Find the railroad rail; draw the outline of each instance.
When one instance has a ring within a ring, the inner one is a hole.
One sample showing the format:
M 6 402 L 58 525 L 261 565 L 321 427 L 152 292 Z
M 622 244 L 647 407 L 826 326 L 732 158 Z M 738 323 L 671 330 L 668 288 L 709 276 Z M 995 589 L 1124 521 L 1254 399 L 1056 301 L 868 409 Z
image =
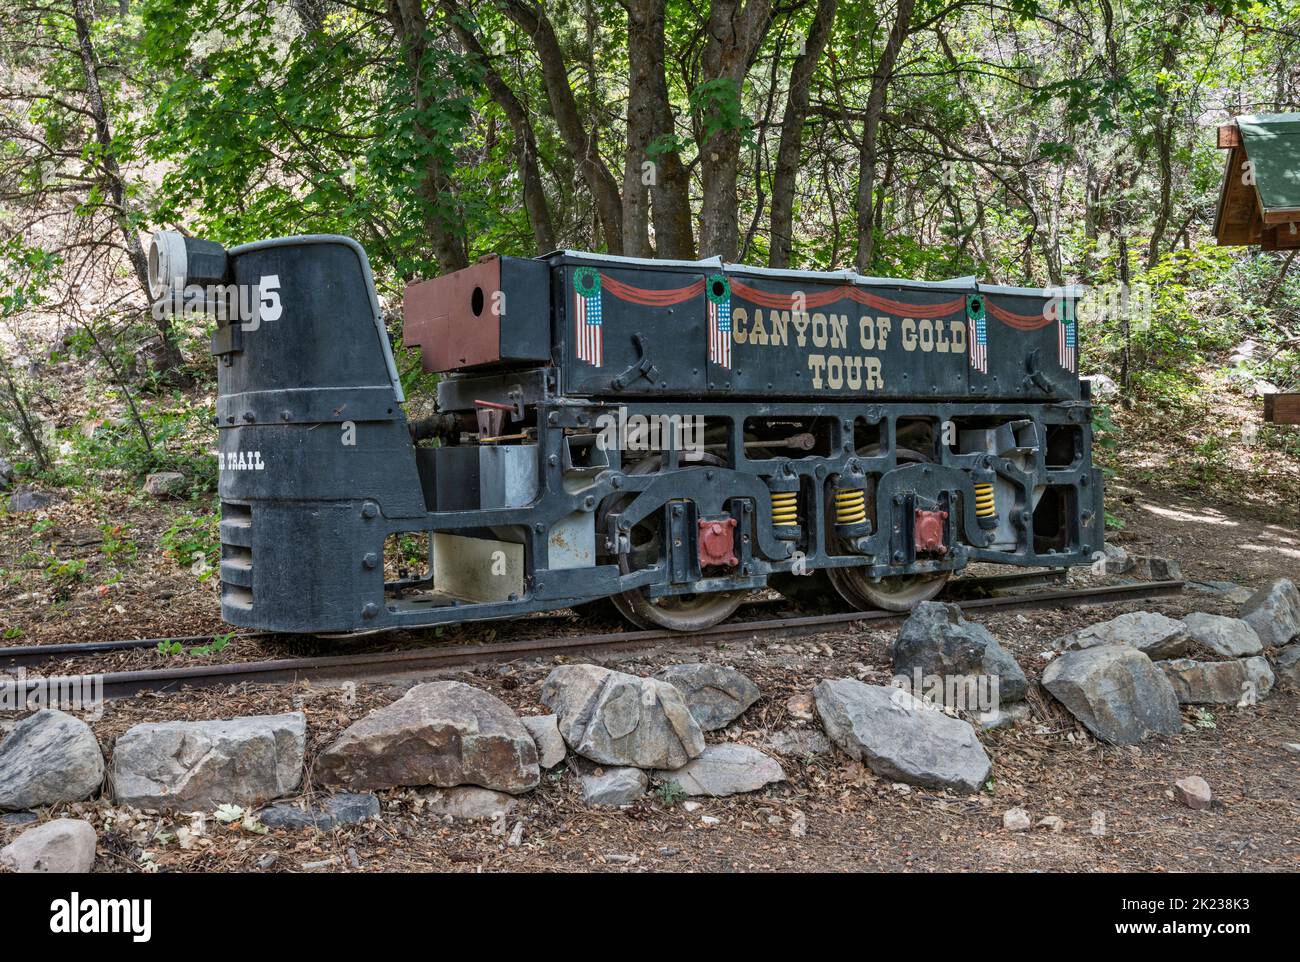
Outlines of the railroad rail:
M 126 651 L 155 649 L 161 644 L 201 645 L 212 642 L 215 636 L 207 634 L 82 642 L 0 647 L 0 670 L 37 667 L 56 661 L 73 658 L 89 657 Z M 1042 571 L 1017 572 L 961 577 L 951 581 L 945 594 L 945 600 L 962 601 L 1000 591 L 1064 583 L 1068 569 L 1059 568 Z M 232 639 L 244 640 L 276 637 L 287 638 L 298 637 L 268 632 L 233 633 Z M 552 614 L 544 613 L 522 620 L 528 624 L 569 620 Z M 783 600 L 755 600 L 748 603 L 749 607 L 763 607 Z
M 183 688 L 249 683 L 290 683 L 302 680 L 360 680 L 456 667 L 470 664 L 646 647 L 661 644 L 712 644 L 772 637 L 774 632 L 785 638 L 824 632 L 857 624 L 884 624 L 905 620 L 907 613 L 880 611 L 861 611 L 728 622 L 688 634 L 664 630 L 638 630 L 465 645 L 448 644 L 411 650 L 366 652 L 324 657 L 305 657 L 117 672 L 100 675 L 105 699 L 129 697 L 144 692 L 174 691 Z M 964 611 L 994 611 L 1106 604 L 1181 594 L 1183 581 L 1155 582 L 1033 592 L 1029 594 L 975 598 L 962 601 Z M 114 650 L 109 642 L 94 642 L 77 651 L 82 654 Z M 159 639 L 141 639 L 141 645 Z M 65 650 L 73 646 L 46 646 Z

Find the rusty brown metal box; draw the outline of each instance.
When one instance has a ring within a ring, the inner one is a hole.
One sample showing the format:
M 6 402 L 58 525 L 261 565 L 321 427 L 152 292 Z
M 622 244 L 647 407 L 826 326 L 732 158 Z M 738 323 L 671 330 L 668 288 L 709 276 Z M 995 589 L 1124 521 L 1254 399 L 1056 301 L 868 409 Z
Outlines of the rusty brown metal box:
M 406 346 L 420 346 L 424 370 L 434 372 L 526 362 L 543 363 L 550 359 L 551 330 L 550 267 L 546 262 L 532 259 L 490 256 L 465 269 L 433 279 L 410 283 L 405 290 L 403 336 Z

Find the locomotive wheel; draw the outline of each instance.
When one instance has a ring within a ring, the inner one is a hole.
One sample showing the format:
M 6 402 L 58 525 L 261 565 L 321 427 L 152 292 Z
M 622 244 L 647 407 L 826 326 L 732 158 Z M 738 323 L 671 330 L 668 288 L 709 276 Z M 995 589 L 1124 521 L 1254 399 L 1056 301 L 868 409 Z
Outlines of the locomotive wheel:
M 828 569 L 829 579 L 840 595 L 850 604 L 860 610 L 880 609 L 900 612 L 909 611 L 921 602 L 931 600 L 943 590 L 949 578 L 950 572 L 929 574 L 886 576 L 876 583 L 858 573 L 863 569 L 855 568 Z
M 951 572 L 890 576 L 874 581 L 866 575 L 863 567 L 827 568 L 828 579 L 843 599 L 858 610 L 884 609 L 890 611 L 909 611 L 921 602 L 931 600 L 941 592 L 949 580 Z M 896 451 L 898 463 L 930 463 L 933 459 L 921 452 L 899 447 Z M 867 457 L 879 456 L 881 447 L 873 445 L 857 450 L 858 456 Z M 875 517 L 874 490 L 868 500 L 868 515 Z
M 660 628 L 676 631 L 696 631 L 719 623 L 734 613 L 744 599 L 746 592 L 740 591 L 677 595 L 652 598 L 641 589 L 634 589 L 609 598 L 621 614 L 636 627 L 648 630 Z M 617 555 L 621 574 L 628 574 L 658 562 L 662 532 L 662 518 L 659 512 L 634 526 L 630 534 L 632 545 L 629 553 Z M 651 455 L 637 463 L 628 473 L 632 475 L 654 474 L 661 470 L 663 460 L 661 455 Z M 705 454 L 702 459 L 685 467 L 721 466 L 725 463 L 716 456 Z M 624 498 L 615 504 L 625 504 L 630 499 Z M 614 511 L 612 506 L 602 513 L 607 514 Z

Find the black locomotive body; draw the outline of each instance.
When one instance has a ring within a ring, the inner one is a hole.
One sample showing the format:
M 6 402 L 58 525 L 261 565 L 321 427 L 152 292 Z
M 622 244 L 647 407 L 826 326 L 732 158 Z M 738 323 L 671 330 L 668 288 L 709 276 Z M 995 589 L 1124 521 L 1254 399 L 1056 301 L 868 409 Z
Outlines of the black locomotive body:
M 259 242 L 220 253 L 191 240 L 154 260 L 160 286 L 213 282 L 254 290 L 252 311 L 218 323 L 222 616 L 233 625 L 285 632 L 352 632 L 505 617 L 610 598 L 634 624 L 689 629 L 720 621 L 757 588 L 836 592 L 854 606 L 904 609 L 936 593 L 951 573 L 974 561 L 1057 566 L 1087 563 L 1102 546 L 1102 477 L 1092 465 L 1090 400 L 1077 375 L 1076 292 L 986 286 L 971 278 L 935 283 L 887 280 L 840 273 L 780 272 L 719 263 L 653 261 L 564 252 L 537 259 L 489 258 L 461 272 L 409 286 L 405 301 L 405 341 L 422 349 L 426 369 L 440 372 L 437 416 L 410 424 L 365 253 L 349 238 L 316 235 Z M 385 575 L 385 544 L 397 535 L 427 541 L 420 572 Z

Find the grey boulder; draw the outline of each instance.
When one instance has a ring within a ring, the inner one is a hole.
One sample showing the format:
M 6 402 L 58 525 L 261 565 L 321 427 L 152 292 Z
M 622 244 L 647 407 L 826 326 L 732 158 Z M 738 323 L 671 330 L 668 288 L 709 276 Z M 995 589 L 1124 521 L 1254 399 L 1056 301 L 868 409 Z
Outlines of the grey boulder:
M 589 806 L 620 806 L 630 804 L 645 794 L 649 784 L 649 775 L 639 768 L 627 767 L 614 767 L 605 769 L 597 769 L 580 775 L 580 782 L 584 803 Z
M 544 681 L 539 699 L 558 715 L 560 734 L 575 753 L 603 765 L 628 766 L 646 769 L 677 769 L 704 751 L 704 736 L 678 689 L 665 681 L 631 675 L 592 665 L 565 665 L 555 668 Z
M 785 780 L 785 774 L 779 763 L 759 750 L 748 746 L 731 743 L 708 745 L 700 756 L 675 771 L 659 771 L 654 774 L 661 781 L 675 781 L 687 795 L 719 797 L 756 791 L 769 784 Z
M 813 691 L 817 712 L 830 738 L 838 747 L 885 778 L 934 788 L 973 792 L 985 784 L 992 766 L 971 725 L 930 707 L 900 688 L 868 685 L 852 678 L 821 682 Z
M 30 486 L 23 485 L 15 488 L 9 500 L 9 512 L 14 513 L 25 513 L 41 510 L 48 507 L 54 503 L 55 496 L 38 490 Z
M 61 711 L 48 709 L 36 712 L 18 723 L 0 745 L 0 809 L 21 809 L 84 800 L 98 790 L 103 780 L 105 765 L 98 741 L 87 723 Z
M 1228 704 L 1249 703 L 1256 698 L 1266 696 L 1271 690 L 1276 679 L 1266 659 L 1260 656 L 1215 662 L 1184 659 L 1161 661 L 1156 663 L 1170 681 L 1178 701 L 1185 704 Z
M 1181 732 L 1181 718 L 1175 693 L 1168 679 L 1141 650 L 1123 645 L 1100 645 L 1089 649 L 1066 652 L 1051 661 L 1041 676 L 1042 685 L 1097 737 L 1112 744 L 1127 745 L 1137 744 L 1150 734 L 1172 735 Z
M 1300 632 L 1300 593 L 1289 579 L 1278 579 L 1257 590 L 1242 606 L 1241 618 L 1253 628 L 1265 646 L 1282 647 Z
M 1198 612 L 1185 615 L 1182 620 L 1187 627 L 1191 640 L 1225 658 L 1237 658 L 1260 654 L 1264 647 L 1256 631 L 1245 620 Z
M 0 457 L 0 490 L 8 489 L 12 483 L 14 478 L 14 469 L 12 463 L 3 457 Z
M 85 820 L 64 818 L 53 820 L 23 832 L 11 844 L 0 850 L 0 865 L 12 872 L 30 874 L 34 873 L 77 874 L 89 872 L 94 864 L 97 836 L 94 828 Z
M 1107 543 L 1103 547 L 1102 557 L 1098 560 L 1102 562 L 1103 573 L 1117 575 L 1126 573 L 1134 568 L 1134 563 L 1125 549 L 1116 545 Z
M 1275 660 L 1275 668 L 1277 674 L 1294 686 L 1300 687 L 1300 643 L 1288 645 L 1279 652 Z
M 781 755 L 803 758 L 828 752 L 832 748 L 829 739 L 820 731 L 809 729 L 786 729 L 772 733 L 763 743 L 765 748 Z
M 1081 381 L 1089 382 L 1091 389 L 1091 396 L 1095 401 L 1119 395 L 1121 387 L 1111 378 L 1104 374 L 1096 374 L 1080 378 Z
M 1181 657 L 1188 649 L 1190 642 L 1187 626 L 1180 621 L 1152 612 L 1133 612 L 1120 615 L 1113 619 L 1086 627 L 1077 632 L 1065 647 L 1070 650 L 1078 650 L 1103 645 L 1125 645 L 1135 648 L 1153 659 Z
M 1152 556 L 1133 556 L 1134 572 L 1140 577 L 1156 580 L 1178 580 L 1182 577 L 1180 564 L 1175 560 Z
M 724 728 L 757 701 L 761 694 L 757 685 L 748 677 L 736 669 L 707 663 L 673 665 L 656 673 L 655 678 L 670 683 L 680 691 L 692 716 L 705 732 Z
M 188 488 L 188 483 L 185 475 L 179 472 L 161 472 L 147 475 L 143 487 L 144 492 L 156 498 L 177 498 L 185 495 Z
M 921 602 L 913 611 L 894 640 L 892 650 L 894 673 L 911 683 L 916 676 L 936 676 L 947 681 L 959 676 L 970 679 L 980 676 L 997 677 L 1000 704 L 1015 702 L 1024 699 L 1027 689 L 1027 679 L 1016 661 L 983 626 L 965 620 L 958 605 L 935 602 Z M 946 683 L 939 686 L 945 701 L 964 689 L 959 685 Z M 973 704 L 953 707 L 974 708 Z
M 557 715 L 552 714 L 537 716 L 520 716 L 520 722 L 534 740 L 537 747 L 540 767 L 549 770 L 564 761 L 567 753 L 566 746 L 559 732 Z
M 975 716 L 975 722 L 980 730 L 994 730 L 1010 727 L 1027 720 L 1030 716 L 1030 710 L 1028 704 L 1023 701 L 1012 705 L 1002 706 L 987 712 L 982 712 Z
M 322 832 L 358 824 L 378 818 L 380 814 L 380 804 L 376 795 L 368 793 L 341 793 L 329 796 L 321 802 L 304 807 L 290 803 L 283 803 L 271 806 L 258 815 L 258 820 L 269 828 L 296 830 L 311 828 Z
M 446 787 L 468 784 L 515 794 L 532 790 L 540 781 L 537 745 L 512 710 L 494 695 L 460 682 L 442 681 L 417 685 L 394 703 L 378 709 L 352 725 L 317 758 L 316 771 L 320 784 L 356 791 L 423 785 Z
M 297 790 L 302 781 L 306 736 L 306 717 L 301 711 L 270 716 L 250 716 L 226 720 L 150 723 L 135 726 L 117 738 L 112 757 L 112 783 L 117 803 L 150 810 L 210 810 L 227 803 L 252 807 Z
M 465 820 L 482 819 L 494 819 L 511 811 L 517 806 L 517 800 L 513 795 L 473 786 L 461 786 L 447 789 L 436 789 L 426 794 L 426 811 L 431 814 Z

